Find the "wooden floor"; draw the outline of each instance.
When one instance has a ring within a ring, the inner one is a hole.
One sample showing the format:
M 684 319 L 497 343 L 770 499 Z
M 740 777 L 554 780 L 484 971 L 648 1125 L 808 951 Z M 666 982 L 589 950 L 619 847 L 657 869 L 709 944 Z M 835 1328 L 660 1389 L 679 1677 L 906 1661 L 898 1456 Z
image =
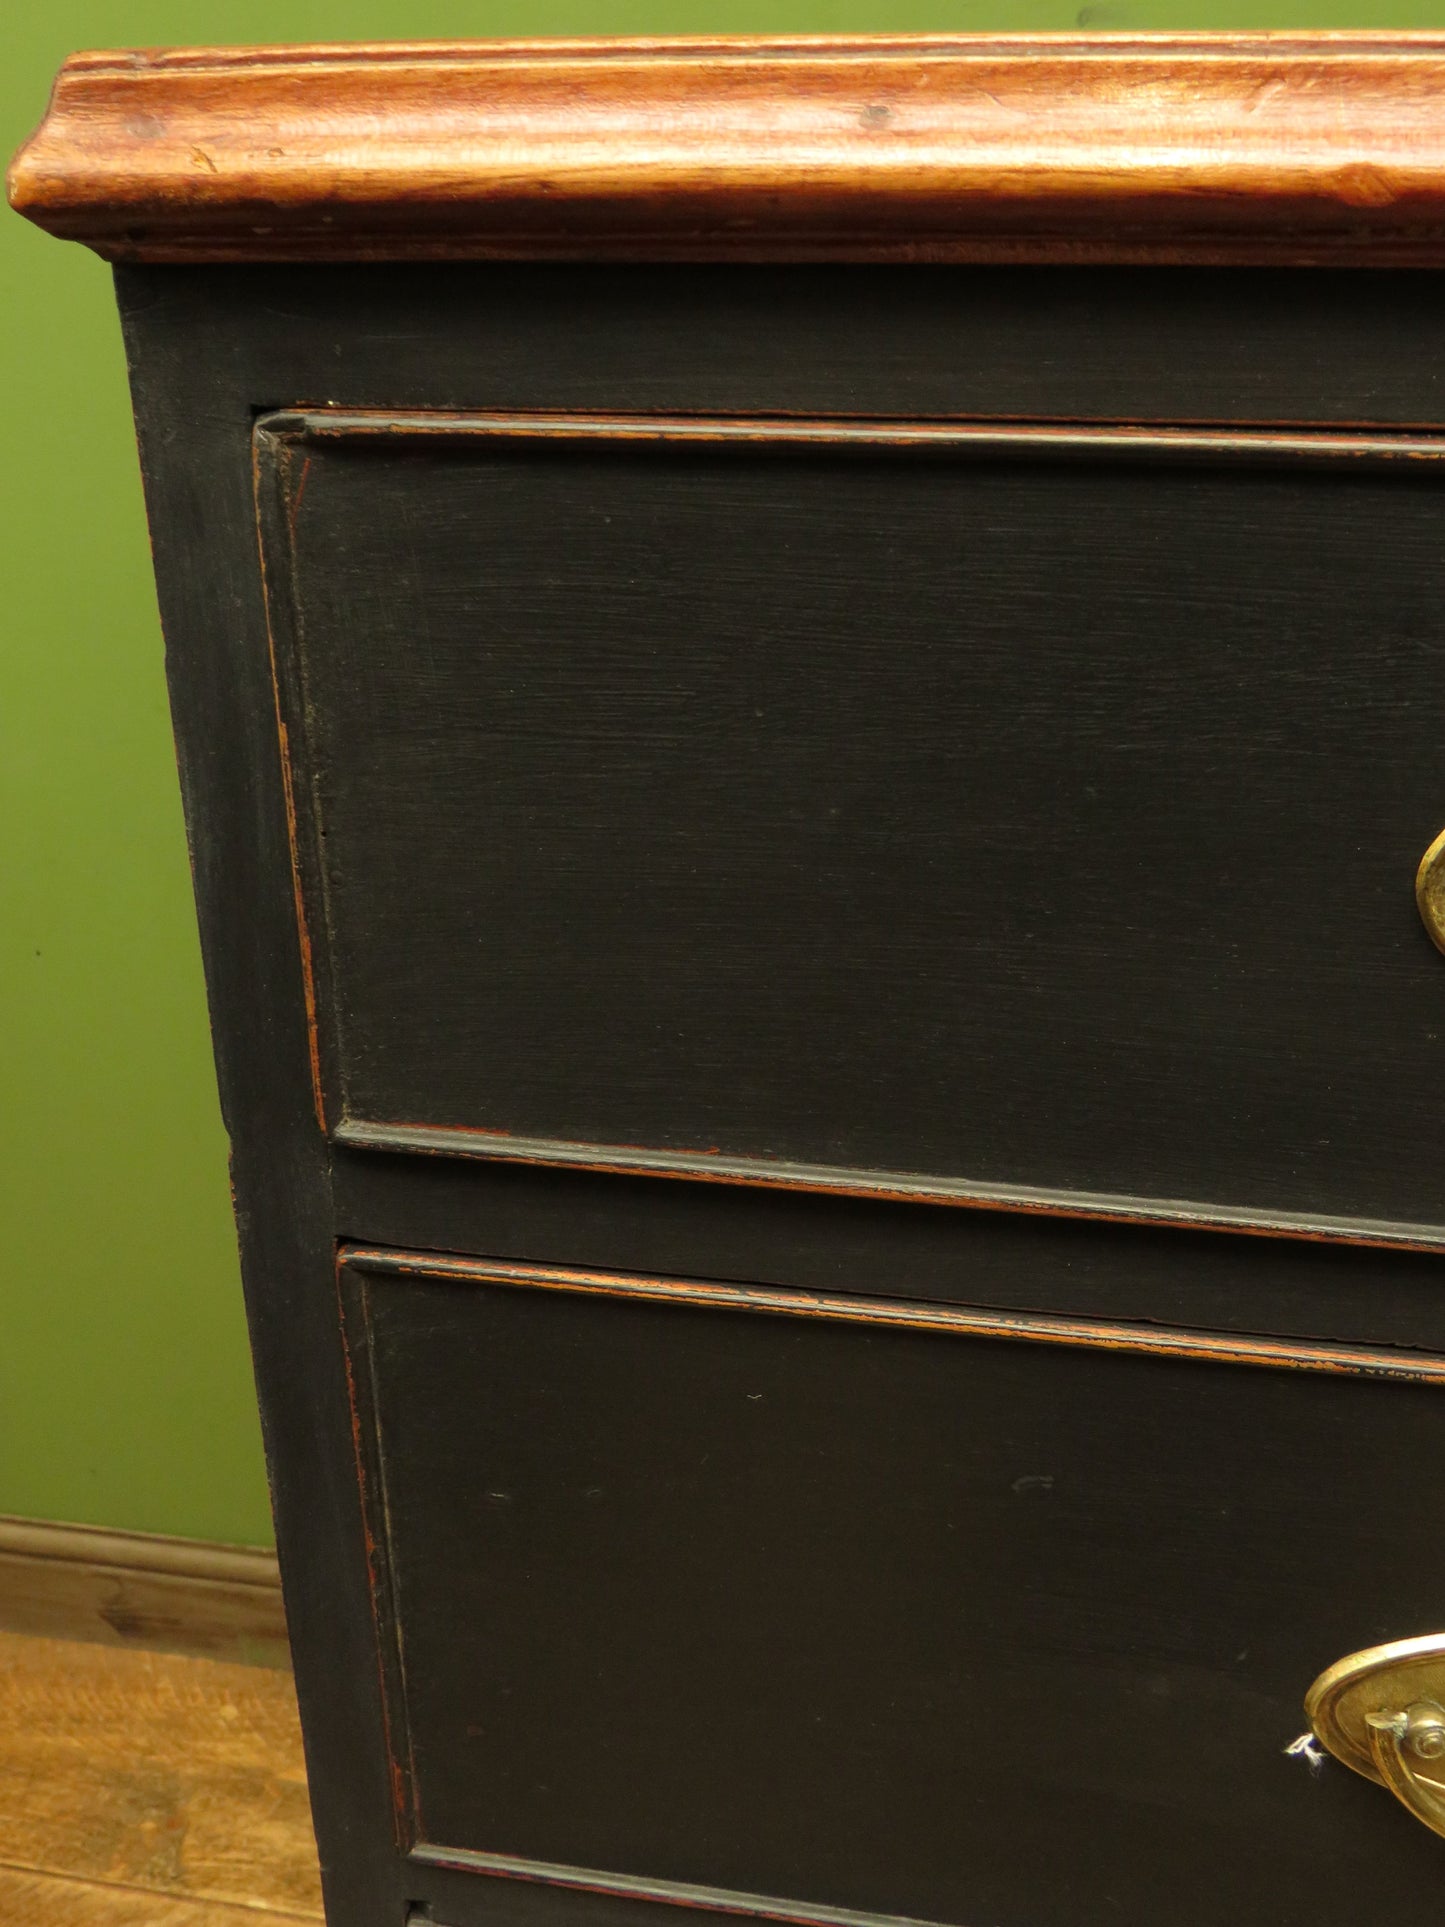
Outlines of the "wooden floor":
M 256 1927 L 321 1919 L 320 1888 L 291 1676 L 271 1669 L 0 1632 L 0 1922 L 6 1927 Z

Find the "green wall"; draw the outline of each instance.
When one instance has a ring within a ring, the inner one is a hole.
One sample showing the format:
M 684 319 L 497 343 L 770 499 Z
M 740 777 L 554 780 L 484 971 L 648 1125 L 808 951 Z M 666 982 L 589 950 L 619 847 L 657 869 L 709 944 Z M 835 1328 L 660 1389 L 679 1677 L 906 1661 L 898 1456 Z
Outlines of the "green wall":
M 271 1535 L 227 1198 L 224 1142 L 216 1106 L 138 478 L 108 272 L 97 259 L 0 215 L 0 358 L 5 392 L 0 492 L 0 1132 L 0 1511 L 258 1543 Z M 14 0 L 0 35 L 0 148 L 11 151 L 39 118 L 52 74 L 66 51 L 85 46 L 586 33 L 1445 26 L 1444 0 L 910 0 L 477 0 L 194 0 Z

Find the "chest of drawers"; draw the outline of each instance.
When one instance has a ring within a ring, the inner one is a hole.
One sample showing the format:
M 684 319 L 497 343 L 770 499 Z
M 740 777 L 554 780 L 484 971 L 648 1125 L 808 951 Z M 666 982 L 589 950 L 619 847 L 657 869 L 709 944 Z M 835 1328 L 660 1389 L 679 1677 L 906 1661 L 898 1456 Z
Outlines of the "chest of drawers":
M 816 1923 L 939 1922 L 955 1927 L 1360 1927 L 1439 1880 L 1445 1846 L 1347 1766 L 1296 1747 L 1309 1682 L 1340 1655 L 1445 1627 L 1445 1211 L 1440 1180 L 1445 971 L 1413 899 L 1417 863 L 1445 822 L 1444 44 L 1321 38 L 387 48 L 77 56 L 11 180 L 21 210 L 118 261 L 287 1604 L 332 1927 L 663 1927 L 683 1909 Z M 1375 1765 L 1429 1821 L 1432 1742 L 1383 1689 Z

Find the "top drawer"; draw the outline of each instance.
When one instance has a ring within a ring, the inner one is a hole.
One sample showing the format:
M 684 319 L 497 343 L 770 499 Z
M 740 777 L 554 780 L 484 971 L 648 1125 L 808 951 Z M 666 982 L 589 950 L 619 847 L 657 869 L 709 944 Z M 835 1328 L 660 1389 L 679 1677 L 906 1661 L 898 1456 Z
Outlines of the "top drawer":
M 1415 863 L 1445 820 L 1442 444 L 1406 438 L 597 419 L 350 415 L 273 415 L 257 427 L 262 529 L 318 1015 L 318 1076 L 329 1125 L 348 1140 L 849 1189 L 1297 1224 L 1347 1219 L 1424 1237 L 1445 1223 L 1437 1134 L 1445 974 L 1412 905 Z

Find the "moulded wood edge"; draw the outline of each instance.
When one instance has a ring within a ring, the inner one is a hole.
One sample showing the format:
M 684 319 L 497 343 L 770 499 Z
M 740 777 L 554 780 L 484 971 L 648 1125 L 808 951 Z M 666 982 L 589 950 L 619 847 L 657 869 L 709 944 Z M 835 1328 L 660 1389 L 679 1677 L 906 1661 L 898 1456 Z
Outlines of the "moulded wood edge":
M 1404 262 L 1445 262 L 1445 38 L 1432 34 L 1192 35 L 777 40 L 747 39 L 172 50 L 74 55 L 61 70 L 46 119 L 10 169 L 11 203 L 42 226 L 123 260 L 502 258 Z

